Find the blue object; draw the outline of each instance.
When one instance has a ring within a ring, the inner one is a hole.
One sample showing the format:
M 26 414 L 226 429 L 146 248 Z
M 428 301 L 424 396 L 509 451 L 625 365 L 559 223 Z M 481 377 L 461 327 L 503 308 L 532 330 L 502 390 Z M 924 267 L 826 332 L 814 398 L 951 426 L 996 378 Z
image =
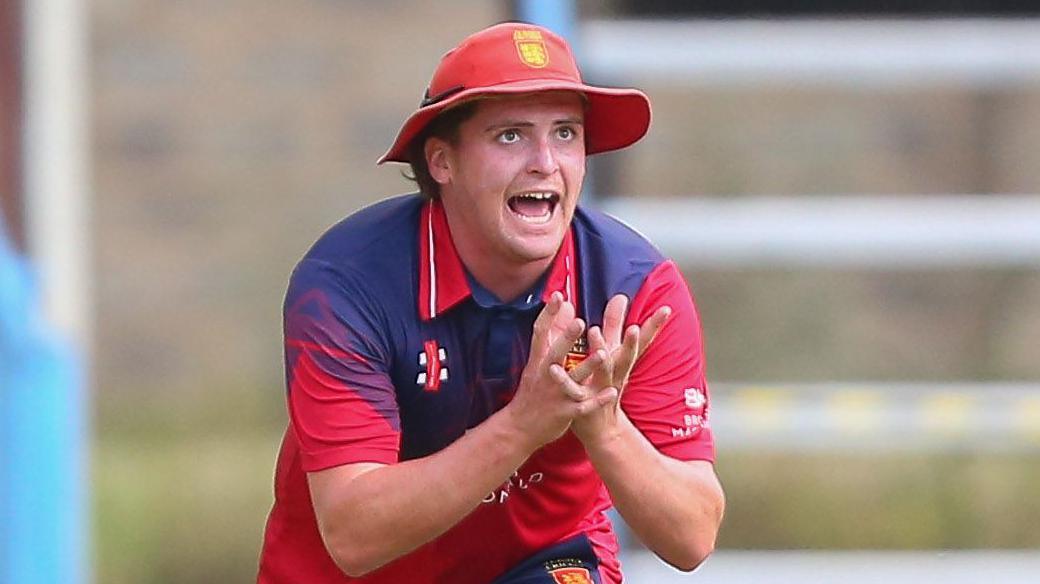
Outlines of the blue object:
M 573 0 L 519 0 L 516 5 L 517 16 L 519 20 L 546 27 L 566 39 L 577 53 L 573 34 L 577 11 L 576 4 Z
M 86 415 L 83 368 L 73 348 L 54 332 L 44 320 L 33 275 L 28 262 L 11 248 L 0 222 L 0 584 L 82 583 L 88 581 L 86 550 Z

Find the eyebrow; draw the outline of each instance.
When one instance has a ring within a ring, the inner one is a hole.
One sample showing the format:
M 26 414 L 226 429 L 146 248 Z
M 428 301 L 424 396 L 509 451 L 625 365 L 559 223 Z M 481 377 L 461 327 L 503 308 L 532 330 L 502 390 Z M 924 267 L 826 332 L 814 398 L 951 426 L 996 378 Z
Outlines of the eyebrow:
M 505 128 L 524 127 L 533 127 L 535 124 L 529 121 L 515 120 L 506 120 L 504 121 L 492 124 L 486 127 L 485 131 L 492 131 Z M 561 125 L 565 124 L 578 125 L 583 125 L 583 120 L 578 118 L 562 118 L 553 121 L 553 125 Z

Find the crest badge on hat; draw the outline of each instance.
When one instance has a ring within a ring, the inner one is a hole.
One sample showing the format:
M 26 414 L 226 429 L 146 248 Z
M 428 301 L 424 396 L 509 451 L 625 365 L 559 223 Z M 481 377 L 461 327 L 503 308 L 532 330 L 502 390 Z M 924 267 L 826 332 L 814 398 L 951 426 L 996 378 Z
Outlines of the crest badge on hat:
M 513 34 L 513 38 L 521 61 L 528 66 L 535 68 L 545 68 L 548 64 L 548 52 L 540 31 L 536 30 L 516 30 Z

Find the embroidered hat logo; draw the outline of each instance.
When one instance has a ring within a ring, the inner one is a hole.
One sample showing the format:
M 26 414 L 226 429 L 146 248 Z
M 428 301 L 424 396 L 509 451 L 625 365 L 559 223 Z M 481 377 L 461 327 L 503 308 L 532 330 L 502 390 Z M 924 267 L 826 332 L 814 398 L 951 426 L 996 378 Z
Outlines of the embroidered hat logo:
M 547 66 L 549 61 L 548 52 L 540 31 L 536 30 L 515 30 L 513 36 L 521 62 L 533 68 L 543 68 Z

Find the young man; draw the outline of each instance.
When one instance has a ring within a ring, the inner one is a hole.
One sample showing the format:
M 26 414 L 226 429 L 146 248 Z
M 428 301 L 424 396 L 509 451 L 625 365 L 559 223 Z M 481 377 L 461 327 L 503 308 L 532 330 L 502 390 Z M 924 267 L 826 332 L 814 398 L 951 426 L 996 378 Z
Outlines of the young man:
M 690 571 L 711 552 L 722 515 L 723 495 L 714 471 L 700 326 L 690 294 L 676 266 L 637 234 L 610 217 L 577 207 L 587 155 L 624 147 L 643 137 L 650 123 L 649 101 L 640 91 L 584 85 L 567 44 L 550 30 L 509 22 L 475 33 L 442 59 L 419 110 L 408 119 L 382 161 L 410 162 L 423 194 L 392 198 L 356 213 L 325 233 L 294 270 L 285 304 L 285 344 L 290 422 L 278 461 L 275 505 L 268 520 L 259 583 L 450 583 L 621 582 L 617 543 L 605 512 L 614 505 L 642 541 L 667 562 Z

